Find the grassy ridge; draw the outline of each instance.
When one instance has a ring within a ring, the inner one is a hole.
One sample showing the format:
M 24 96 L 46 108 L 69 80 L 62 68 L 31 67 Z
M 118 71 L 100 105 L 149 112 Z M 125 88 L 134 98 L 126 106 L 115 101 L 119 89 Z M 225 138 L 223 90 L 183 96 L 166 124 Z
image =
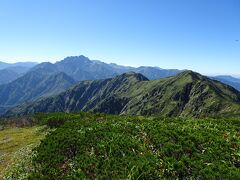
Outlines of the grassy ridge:
M 111 79 L 88 81 L 82 81 L 72 88 L 58 95 L 18 106 L 8 111 L 4 116 L 7 117 L 14 117 L 39 112 L 64 112 L 87 111 L 100 112 L 109 114 L 132 115 L 153 115 L 170 116 L 193 117 L 206 117 L 218 115 L 222 115 L 226 113 L 234 113 L 239 112 L 240 106 L 240 93 L 233 88 L 217 81 L 214 81 L 197 73 L 190 71 L 186 71 L 174 76 L 158 80 L 150 81 L 147 78 L 140 74 L 134 73 L 126 73 Z
M 36 170 L 28 175 L 33 179 L 43 179 L 88 178 L 92 179 L 96 178 L 105 179 L 110 177 L 118 179 L 145 179 L 168 178 L 207 178 L 240 179 L 240 122 L 239 117 L 233 117 L 213 119 L 208 118 L 204 119 L 149 117 L 112 116 L 112 115 L 84 113 L 67 114 L 62 113 L 52 113 L 54 114 L 41 115 L 41 121 L 53 128 L 58 128 L 49 134 L 35 150 L 36 154 L 33 160 L 33 165 Z

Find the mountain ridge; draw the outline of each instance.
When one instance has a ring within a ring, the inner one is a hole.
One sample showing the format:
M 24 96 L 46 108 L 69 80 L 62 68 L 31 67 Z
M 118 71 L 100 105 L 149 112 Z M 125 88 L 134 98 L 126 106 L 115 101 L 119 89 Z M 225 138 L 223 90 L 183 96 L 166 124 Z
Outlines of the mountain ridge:
M 65 90 L 74 84 L 75 84 L 75 81 L 64 73 L 62 72 L 37 71 L 30 71 L 24 75 L 8 84 L 1 85 L 0 88 L 0 108 L 3 113 L 6 110 L 10 107 L 15 106 L 22 103 L 42 97 L 45 97 L 60 93 L 61 92 Z
M 38 64 L 39 63 L 33 62 L 29 62 L 31 61 L 27 62 L 20 62 L 12 63 L 8 63 L 1 61 L 0 62 L 0 69 L 4 69 L 10 67 L 20 66 L 25 67 L 29 67 L 30 68 Z
M 84 81 L 80 82 L 72 88 L 58 95 L 34 102 L 24 106 L 19 106 L 8 111 L 5 115 L 24 115 L 35 112 L 54 112 L 63 111 L 67 112 L 76 111 L 88 111 L 101 112 L 113 114 L 142 115 L 155 115 L 178 116 L 192 116 L 196 117 L 214 115 L 238 111 L 240 106 L 240 93 L 233 88 L 218 81 L 214 81 L 206 77 L 192 71 L 185 71 L 180 74 L 163 79 L 150 81 L 145 77 L 139 73 L 129 72 L 131 73 L 125 73 L 114 78 L 90 81 Z
M 211 79 L 217 80 L 229 85 L 233 87 L 239 91 L 240 91 L 240 79 L 238 78 L 233 77 L 228 75 L 221 75 L 217 76 L 211 77 Z
M 111 78 L 117 75 L 127 72 L 132 71 L 140 73 L 147 77 L 148 79 L 153 80 L 173 76 L 183 71 L 184 70 L 172 69 L 163 69 L 159 67 L 144 66 L 136 67 L 125 66 L 119 65 L 112 63 L 107 63 L 97 60 L 91 60 L 87 57 L 82 55 L 78 56 L 71 56 L 67 57 L 62 60 L 55 63 L 45 62 L 38 64 L 30 70 L 33 71 L 43 69 L 47 69 L 50 71 L 63 72 L 75 79 L 75 81 L 89 80 L 102 79 Z M 215 77 L 209 77 L 211 78 L 220 81 L 233 87 L 240 91 L 240 79 L 230 77 L 222 76 L 217 76 Z M 14 80 L 23 75 L 23 73 L 18 74 L 11 72 L 0 71 L 0 83 L 5 84 L 10 82 Z M 22 63 L 16 63 L 18 65 Z
M 131 71 L 137 72 L 142 74 L 146 76 L 147 78 L 152 79 L 157 79 L 167 77 L 172 75 L 176 75 L 177 73 L 182 72 L 181 70 L 173 69 L 162 69 L 158 67 L 145 66 L 141 66 L 137 68 L 134 67 L 118 65 L 113 63 L 108 63 L 110 64 L 97 60 L 91 60 L 87 57 L 81 55 L 79 56 L 71 56 L 67 57 L 60 61 L 55 62 L 57 63 L 52 63 L 46 62 L 38 64 L 35 68 L 43 68 L 45 67 L 50 68 L 51 65 L 56 71 L 58 71 L 63 72 L 72 77 L 77 81 L 102 79 L 111 78 L 117 75 Z
M 232 89 L 229 87 L 221 86 L 220 91 L 218 86 L 210 85 L 209 79 L 206 79 L 206 77 L 191 71 L 185 71 L 172 69 L 168 70 L 157 67 L 141 66 L 137 68 L 126 66 L 122 66 L 112 63 L 108 64 L 97 60 L 92 60 L 82 55 L 80 56 L 71 56 L 55 63 L 46 62 L 38 64 L 30 69 L 22 69 L 18 67 L 10 67 L 1 71 L 6 73 L 0 74 L 6 80 L 1 82 L 5 85 L 0 86 L 0 113 L 5 111 L 14 106 L 30 101 L 36 100 L 36 99 L 59 94 L 60 92 L 64 91 L 79 81 L 86 80 L 92 80 L 107 79 L 117 77 L 121 74 L 129 75 L 133 72 L 143 74 L 145 77 L 138 75 L 140 79 L 146 80 L 156 80 L 168 77 L 172 78 L 174 76 L 181 74 L 177 77 L 179 78 L 185 74 L 196 81 L 203 81 L 207 87 L 217 94 L 221 94 L 221 88 L 226 89 Z M 131 113 L 132 109 L 135 109 L 134 113 L 144 114 L 161 112 L 163 114 L 179 114 L 180 111 L 175 112 L 172 107 L 164 108 L 170 106 L 169 104 L 164 105 L 164 102 L 160 102 L 160 106 L 163 110 L 152 108 L 147 109 L 146 107 L 136 108 L 137 106 L 132 99 L 122 92 L 118 91 L 117 90 L 118 96 L 112 96 L 108 98 L 105 97 L 103 102 L 100 94 L 98 98 L 92 98 L 88 104 L 84 105 L 83 110 L 103 111 L 107 113 Z M 135 96 L 137 92 L 146 93 L 141 89 L 152 90 L 147 87 L 155 84 L 152 82 L 148 82 L 145 87 L 140 86 L 135 89 L 128 87 L 132 91 L 125 90 L 128 94 L 133 95 L 137 102 L 138 98 L 144 98 Z M 237 78 L 233 81 L 231 77 L 222 76 L 216 79 L 215 85 L 220 81 L 230 85 L 238 89 L 234 83 L 238 83 Z M 144 101 L 149 107 L 153 107 L 155 105 L 147 102 L 146 98 Z M 154 102 L 155 94 L 153 93 L 153 98 L 144 94 L 149 99 Z M 115 91 L 114 84 L 107 92 L 111 94 L 111 88 Z M 115 111 L 110 108 L 112 104 L 116 105 Z M 184 89 L 192 88 L 191 84 L 186 87 L 180 87 Z M 121 84 L 124 80 L 114 79 Z M 180 105 L 183 110 L 184 102 L 181 102 Z M 223 94 L 223 98 L 229 99 L 229 97 Z M 99 105 L 96 105 L 97 100 L 100 101 Z M 123 108 L 126 104 L 127 101 L 129 105 Z M 168 86 L 172 86 L 168 83 L 164 83 Z M 174 89 L 166 88 L 169 89 L 174 92 Z M 68 108 L 70 112 L 72 106 Z M 118 97 L 123 95 L 125 98 Z M 117 83 L 114 83 L 117 88 Z M 98 85 L 94 82 L 96 87 Z M 136 84 L 142 84 L 137 82 L 136 82 Z M 184 92 L 177 92 L 180 94 Z M 225 79 L 218 79 L 221 78 L 226 78 Z M 76 106 L 74 109 L 78 109 Z M 172 112 L 169 111 L 170 108 Z
M 36 64 L 34 63 L 17 63 L 11 64 L 0 62 L 0 85 L 9 83 L 17 79 L 22 76 Z

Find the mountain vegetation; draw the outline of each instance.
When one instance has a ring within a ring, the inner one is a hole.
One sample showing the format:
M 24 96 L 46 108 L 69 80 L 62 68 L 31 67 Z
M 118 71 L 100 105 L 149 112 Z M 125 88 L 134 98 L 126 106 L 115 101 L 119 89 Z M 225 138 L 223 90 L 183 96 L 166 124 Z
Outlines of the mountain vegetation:
M 132 72 L 123 74 L 110 79 L 89 81 L 83 81 L 66 91 L 58 95 L 43 99 L 33 102 L 18 106 L 8 111 L 4 116 L 24 115 L 37 112 L 61 112 L 84 111 L 102 112 L 111 114 L 146 115 L 183 116 L 194 117 L 219 115 L 221 114 L 238 112 L 240 105 L 240 93 L 232 87 L 210 79 L 197 73 L 190 71 L 186 71 L 174 76 L 158 80 L 153 80 L 151 81 L 141 74 Z
M 57 62 L 54 64 L 47 62 L 42 63 L 38 64 L 29 62 L 23 63 L 19 63 L 11 64 L 0 62 L 0 68 L 6 68 L 1 70 L 0 71 L 0 113 L 3 113 L 10 108 L 19 104 L 25 103 L 36 99 L 40 97 L 46 97 L 52 95 L 56 95 L 64 90 L 65 90 L 78 81 L 85 80 L 89 80 L 102 79 L 114 77 L 119 74 L 132 70 L 139 71 L 143 72 L 153 78 L 162 77 L 169 75 L 180 72 L 177 70 L 163 70 L 159 68 L 145 67 L 135 68 L 103 63 L 103 62 L 94 60 L 92 61 L 84 56 L 75 56 L 71 57 L 68 57 L 61 61 Z
M 25 66 L 13 66 L 11 63 L 7 69 L 0 70 L 0 113 L 4 113 L 8 110 L 17 105 L 22 105 L 9 111 L 7 114 L 13 115 L 13 113 L 20 114 L 27 114 L 31 112 L 41 111 L 45 112 L 54 111 L 89 111 L 102 112 L 114 114 L 140 114 L 145 115 L 158 114 L 172 116 L 199 116 L 210 115 L 232 111 L 236 111 L 238 104 L 238 93 L 230 87 L 224 85 L 216 81 L 214 82 L 207 78 L 199 75 L 182 77 L 176 75 L 182 74 L 180 70 L 168 70 L 155 67 L 149 67 L 143 66 L 136 68 L 128 66 L 122 66 L 112 63 L 108 64 L 97 60 L 90 60 L 84 56 L 71 56 L 53 64 L 48 62 L 38 64 L 32 67 L 34 63 L 18 63 L 13 65 L 27 65 Z M 219 76 L 213 78 L 238 89 L 239 80 L 235 78 L 224 76 Z M 142 74 L 144 80 L 139 80 L 136 78 L 119 78 L 122 73 L 135 75 L 131 72 Z M 57 95 L 77 83 L 74 90 L 69 90 L 67 94 Z M 35 102 L 38 99 L 52 96 L 57 96 L 51 98 Z M 80 82 L 83 80 L 88 80 L 90 81 Z M 80 96 L 81 92 L 84 95 Z
M 27 162 L 22 160 L 24 158 L 30 154 L 33 147 L 40 144 L 40 140 L 44 138 L 44 134 L 39 131 L 43 128 L 39 126 L 34 126 L 32 127 L 17 127 L 5 128 L 0 130 L 0 146 L 1 154 L 0 158 L 1 162 L 0 165 L 0 179 L 3 179 L 4 174 L 6 176 L 7 172 L 12 170 L 17 167 L 22 165 Z M 13 179 L 24 179 L 20 177 L 22 176 L 22 175 Z M 26 169 L 22 170 L 26 172 Z
M 49 66 L 51 65 L 56 71 L 63 72 L 70 76 L 77 81 L 88 80 L 95 80 L 102 79 L 111 78 L 124 73 L 132 71 L 138 73 L 142 74 L 151 80 L 155 80 L 172 76 L 176 75 L 184 71 L 183 70 L 173 69 L 162 69 L 158 67 L 142 66 L 136 68 L 129 66 L 123 66 L 112 63 L 108 64 L 97 60 L 92 60 L 82 55 L 80 56 L 73 56 L 67 57 L 61 61 L 59 61 L 54 64 L 47 63 Z M 236 78 L 229 76 L 214 76 L 216 77 L 209 77 L 216 80 L 229 85 L 240 91 L 240 80 Z M 39 66 L 45 65 L 47 64 L 43 63 Z
M 39 71 L 31 71 L 27 73 L 23 76 L 12 82 L 8 84 L 2 85 L 0 87 L 0 109 L 2 113 L 8 109 L 19 104 L 32 100 L 34 100 L 38 98 L 45 97 L 57 94 L 67 89 L 75 83 L 75 81 L 70 77 L 63 73 L 59 72 L 55 73 L 48 71 L 44 69 L 45 70 Z
M 63 113 L 37 114 L 33 117 L 37 119 L 38 125 L 49 127 L 48 133 L 38 146 L 32 150 L 28 148 L 20 150 L 22 152 L 17 154 L 18 161 L 10 167 L 8 172 L 3 175 L 7 179 L 106 179 L 110 178 L 115 179 L 240 179 L 240 138 L 239 129 L 240 125 L 239 116 L 197 119 L 191 118 L 156 117 L 152 116 L 147 117 L 141 116 L 122 116 L 77 112 L 79 113 Z M 27 137 L 33 137 L 38 143 L 38 139 L 35 134 Z
M 0 178 L 9 179 L 150 179 L 240 179 L 240 137 L 239 130 L 240 92 L 227 84 L 238 81 L 229 77 L 220 77 L 212 79 L 192 71 L 166 70 L 155 67 L 142 67 L 136 68 L 104 63 L 96 60 L 92 61 L 83 56 L 66 58 L 62 61 L 53 64 L 48 62 L 39 64 L 30 69 L 26 68 L 9 67 L 0 71 L 0 80 L 2 71 L 7 83 L 0 86 L 0 110 L 4 115 L 0 122 L 0 137 L 1 153 Z

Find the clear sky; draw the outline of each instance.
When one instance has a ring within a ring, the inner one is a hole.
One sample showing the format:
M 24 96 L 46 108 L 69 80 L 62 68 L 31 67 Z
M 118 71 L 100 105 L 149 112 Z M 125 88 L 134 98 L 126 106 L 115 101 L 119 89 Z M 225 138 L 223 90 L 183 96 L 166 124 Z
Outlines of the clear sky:
M 124 65 L 129 65 L 138 66 L 142 65 L 157 66 L 165 68 L 191 69 L 204 74 L 236 74 L 240 75 L 240 0 L 37 0 L 0 0 L 0 60 L 8 62 L 25 61 L 49 61 L 54 62 L 62 59 L 67 56 L 82 55 L 88 56 L 91 59 L 97 59 L 106 62 L 112 62 Z

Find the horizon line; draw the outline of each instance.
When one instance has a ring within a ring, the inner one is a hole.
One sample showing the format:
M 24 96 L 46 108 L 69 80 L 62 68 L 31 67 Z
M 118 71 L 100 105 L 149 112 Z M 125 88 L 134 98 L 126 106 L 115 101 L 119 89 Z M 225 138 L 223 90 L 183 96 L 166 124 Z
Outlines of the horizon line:
M 65 58 L 72 57 L 78 57 L 82 56 L 89 59 L 91 61 L 99 61 L 103 63 L 110 64 L 115 64 L 120 66 L 129 67 L 137 68 L 142 67 L 146 67 L 159 68 L 165 70 L 180 70 L 184 71 L 187 70 L 191 70 L 199 73 L 206 76 L 231 76 L 236 78 L 240 78 L 240 72 L 239 74 L 225 73 L 207 73 L 203 73 L 197 70 L 184 68 L 183 69 L 175 68 L 164 68 L 159 66 L 153 65 L 141 65 L 125 64 L 120 64 L 113 62 L 106 62 L 102 60 L 95 59 L 91 59 L 87 56 L 80 54 L 82 55 L 76 55 L 64 56 L 64 58 L 60 58 L 60 60 L 48 61 L 49 60 L 45 61 L 25 60 L 17 60 L 13 62 L 14 61 L 7 62 L 4 60 L 0 59 L 0 63 L 14 64 L 19 63 L 36 63 L 37 66 L 37 64 L 46 63 L 48 62 L 54 64 L 65 59 Z

